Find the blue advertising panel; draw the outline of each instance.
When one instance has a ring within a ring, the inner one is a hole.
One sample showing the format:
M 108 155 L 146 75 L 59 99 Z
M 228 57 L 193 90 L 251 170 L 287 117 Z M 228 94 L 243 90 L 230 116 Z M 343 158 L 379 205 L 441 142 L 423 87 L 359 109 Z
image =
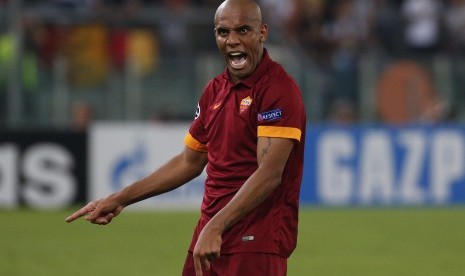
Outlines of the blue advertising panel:
M 301 193 L 301 203 L 337 206 L 352 205 L 423 205 L 427 204 L 438 205 L 465 203 L 465 125 L 416 125 L 395 127 L 378 125 L 360 126 L 309 125 L 307 132 L 304 175 Z

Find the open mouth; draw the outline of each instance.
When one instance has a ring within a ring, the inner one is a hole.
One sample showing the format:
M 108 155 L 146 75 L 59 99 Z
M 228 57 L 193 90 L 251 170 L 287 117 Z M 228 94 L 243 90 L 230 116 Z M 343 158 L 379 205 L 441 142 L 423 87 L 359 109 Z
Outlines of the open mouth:
M 228 55 L 231 67 L 235 69 L 242 69 L 245 67 L 247 60 L 247 56 L 245 53 L 239 52 L 232 52 L 228 54 Z

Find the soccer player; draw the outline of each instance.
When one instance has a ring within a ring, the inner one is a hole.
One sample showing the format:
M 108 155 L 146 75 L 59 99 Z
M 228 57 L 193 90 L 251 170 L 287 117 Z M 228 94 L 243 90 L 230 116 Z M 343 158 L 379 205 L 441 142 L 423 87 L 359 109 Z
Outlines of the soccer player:
M 86 220 L 96 224 L 107 224 L 128 205 L 175 189 L 197 176 L 206 168 L 207 176 L 200 218 L 189 249 L 183 271 L 183 276 L 218 275 L 254 275 L 281 276 L 287 274 L 287 260 L 296 246 L 300 187 L 302 178 L 306 119 L 301 93 L 295 82 L 278 63 L 272 61 L 264 45 L 268 35 L 268 26 L 263 23 L 259 6 L 252 0 L 226 0 L 217 9 L 214 20 L 214 32 L 219 50 L 226 62 L 226 70 L 208 83 L 199 101 L 195 118 L 184 140 L 186 146 L 183 151 L 151 174 L 116 193 L 89 203 L 66 219 L 68 223 L 86 214 Z

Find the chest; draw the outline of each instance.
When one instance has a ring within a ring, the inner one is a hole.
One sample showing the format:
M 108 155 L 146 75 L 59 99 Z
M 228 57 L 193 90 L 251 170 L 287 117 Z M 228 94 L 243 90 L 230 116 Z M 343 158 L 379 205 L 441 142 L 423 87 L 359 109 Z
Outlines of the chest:
M 242 134 L 256 134 L 257 122 L 257 114 L 256 110 L 257 102 L 257 94 L 253 89 L 243 86 L 239 87 L 226 87 L 213 96 L 207 104 L 207 113 L 205 126 L 210 138 L 227 135 L 230 136 L 242 136 Z

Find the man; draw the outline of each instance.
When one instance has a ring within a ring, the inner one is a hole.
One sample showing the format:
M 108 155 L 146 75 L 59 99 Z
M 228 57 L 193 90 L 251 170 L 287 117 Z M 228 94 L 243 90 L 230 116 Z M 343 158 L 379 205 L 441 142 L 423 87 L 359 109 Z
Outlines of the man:
M 207 176 L 200 219 L 196 227 L 182 275 L 286 275 L 288 258 L 296 245 L 300 183 L 302 178 L 305 132 L 305 113 L 300 91 L 295 83 L 285 72 L 281 66 L 271 60 L 264 46 L 268 33 L 268 26 L 262 23 L 260 8 L 253 0 L 226 0 L 217 9 L 214 20 L 217 45 L 226 62 L 226 71 L 210 81 L 200 99 L 195 118 L 184 141 L 186 145 L 183 152 L 147 177 L 106 198 L 93 201 L 66 219 L 68 223 L 83 215 L 92 223 L 107 224 L 127 206 L 138 201 L 173 190 L 199 175 L 206 165 Z

